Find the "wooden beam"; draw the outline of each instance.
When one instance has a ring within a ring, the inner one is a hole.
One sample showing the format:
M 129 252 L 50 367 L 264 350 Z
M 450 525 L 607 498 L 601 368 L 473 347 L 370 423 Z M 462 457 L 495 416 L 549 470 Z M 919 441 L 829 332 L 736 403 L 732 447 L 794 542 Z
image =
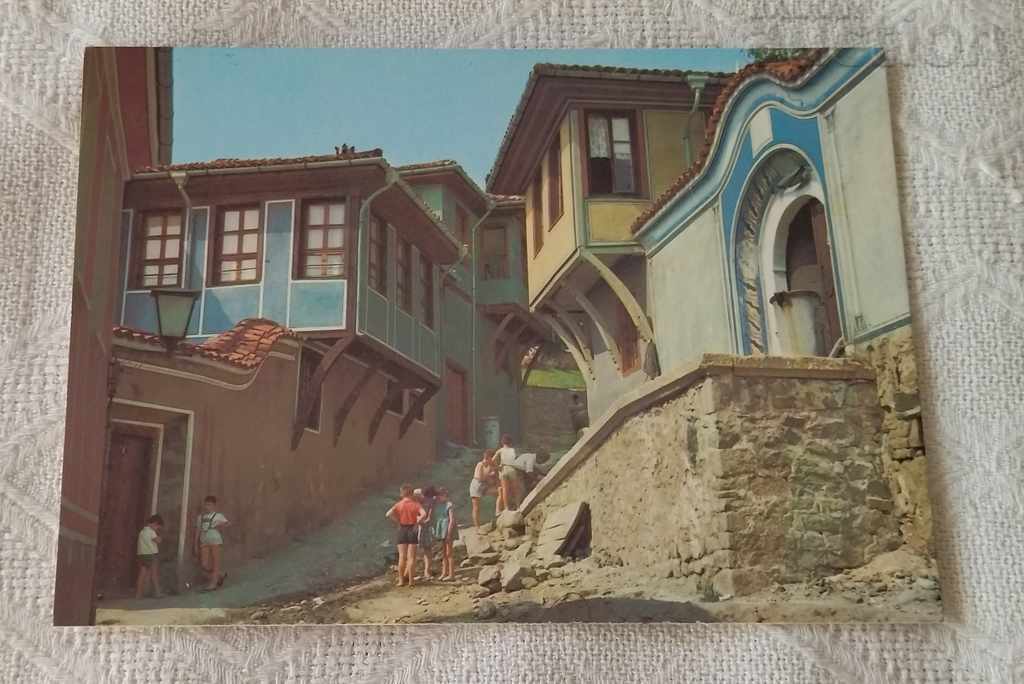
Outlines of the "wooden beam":
M 515 314 L 510 312 L 505 314 L 495 331 L 491 344 L 492 350 L 492 358 L 497 360 L 499 351 L 498 346 L 502 334 L 508 326 L 515 318 Z
M 306 426 L 314 408 L 315 399 L 332 367 L 354 340 L 355 336 L 351 333 L 346 333 L 333 344 L 330 349 L 322 358 L 308 384 L 301 388 L 297 407 L 291 443 L 292 452 L 297 449 L 304 433 Z M 298 361 L 301 365 L 301 348 Z
M 524 321 L 513 331 L 508 331 L 505 337 L 505 341 L 497 352 L 494 359 L 495 367 L 502 368 L 506 359 L 510 348 L 514 347 L 519 335 L 526 329 L 527 325 Z
M 593 361 L 593 353 L 588 340 L 584 339 L 583 332 L 564 308 L 555 301 L 553 296 L 546 305 L 555 313 L 555 316 L 573 335 L 581 351 L 589 361 Z
M 570 332 L 564 329 L 560 322 L 550 315 L 543 313 L 538 313 L 537 317 L 549 326 L 561 340 L 575 360 L 577 365 L 584 377 L 585 381 L 594 379 L 593 371 L 589 362 L 587 361 L 578 347 Z
M 437 391 L 437 387 L 426 386 L 419 391 L 417 397 L 408 410 L 400 423 L 399 432 L 399 439 L 403 438 L 416 415 L 434 395 Z
M 377 361 L 367 367 L 356 383 L 349 391 L 342 403 L 336 412 L 334 417 L 333 434 L 333 446 L 337 446 L 343 427 L 348 415 L 357 402 L 363 390 L 370 381 L 377 373 L 380 363 L 381 362 Z
M 368 432 L 368 442 L 372 443 L 378 430 L 388 405 L 397 397 L 401 395 L 405 388 L 401 384 L 396 382 L 390 390 L 385 395 L 377 409 L 371 421 Z
M 622 365 L 621 353 L 613 332 L 605 317 L 582 292 L 569 284 L 566 289 L 571 293 L 583 310 L 590 318 L 610 353 L 616 367 L 621 373 Z
M 638 302 L 624 282 L 600 259 L 588 251 L 581 252 L 585 260 L 591 264 L 603 280 L 616 295 L 630 316 L 640 336 L 644 341 L 649 343 L 654 341 L 654 334 L 647 316 Z

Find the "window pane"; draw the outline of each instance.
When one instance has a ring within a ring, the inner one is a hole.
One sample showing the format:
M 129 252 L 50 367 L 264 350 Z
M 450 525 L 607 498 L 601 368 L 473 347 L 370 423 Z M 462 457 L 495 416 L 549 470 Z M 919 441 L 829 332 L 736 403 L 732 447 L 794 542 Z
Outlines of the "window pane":
M 329 224 L 338 225 L 345 223 L 345 207 L 344 203 L 331 203 L 329 211 Z
M 626 118 L 612 118 L 612 132 L 614 141 L 630 141 L 630 131 L 629 120 Z
M 161 256 L 161 246 L 162 242 L 160 239 L 146 240 L 145 259 L 159 259 Z
M 325 266 L 324 271 L 324 275 L 336 277 L 343 275 L 343 266 L 339 264 L 335 265 L 329 265 Z
M 234 235 L 224 235 L 222 243 L 222 254 L 228 254 L 232 255 L 238 253 L 238 234 Z
M 324 259 L 327 264 L 343 264 L 343 255 L 339 254 L 327 254 Z
M 221 282 L 232 282 L 237 280 L 237 261 L 224 261 L 221 266 Z
M 177 283 L 177 273 L 171 274 L 164 274 L 161 280 L 161 284 L 166 285 L 173 285 Z
M 244 218 L 244 225 L 245 229 L 254 229 L 258 227 L 259 223 L 259 211 L 256 209 L 250 209 L 245 211 Z
M 629 142 L 616 142 L 614 145 L 614 153 L 615 159 L 631 159 L 631 147 Z
M 175 262 L 175 264 L 168 264 L 164 265 L 163 270 L 165 274 L 171 274 L 176 276 L 178 272 L 178 266 Z
M 606 158 L 610 157 L 607 120 L 605 117 L 597 115 L 589 115 L 588 119 L 589 157 Z
M 323 229 L 312 229 L 307 232 L 307 249 L 321 249 L 323 246 Z
M 158 276 L 154 275 L 146 275 L 143 279 L 143 286 L 149 287 L 158 285 Z
M 614 184 L 613 191 L 626 193 L 634 191 L 633 162 L 629 159 L 616 159 L 614 163 Z
M 246 259 L 241 262 L 241 268 L 245 270 L 250 270 L 255 271 L 256 267 L 256 263 L 257 263 L 255 259 Z
M 146 220 L 146 235 L 160 235 L 162 232 L 163 220 L 162 216 L 156 215 L 158 216 L 149 216 Z
M 179 239 L 171 239 L 166 241 L 165 246 L 165 252 L 164 256 L 167 258 L 177 258 L 179 253 Z
M 344 229 L 338 228 L 327 230 L 327 248 L 340 248 L 343 244 Z
M 176 235 L 180 234 L 181 220 L 180 215 L 174 214 L 167 217 L 166 230 L 166 234 Z
M 242 252 L 250 254 L 258 252 L 258 235 L 250 233 L 243 236 Z
M 307 223 L 311 225 L 322 225 L 324 222 L 324 205 L 320 205 L 309 205 L 307 213 Z
M 237 231 L 239 227 L 239 212 L 234 210 L 230 211 L 226 211 L 224 215 L 224 231 Z

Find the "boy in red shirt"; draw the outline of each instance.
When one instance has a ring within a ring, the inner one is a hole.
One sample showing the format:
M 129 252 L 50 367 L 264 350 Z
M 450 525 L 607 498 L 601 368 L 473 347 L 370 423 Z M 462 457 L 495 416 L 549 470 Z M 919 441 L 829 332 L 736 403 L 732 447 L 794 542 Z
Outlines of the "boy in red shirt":
M 398 586 L 408 585 L 413 586 L 414 569 L 418 539 L 418 525 L 426 519 L 426 511 L 423 507 L 413 496 L 413 488 L 410 484 L 401 485 L 400 492 L 401 499 L 388 510 L 386 517 L 396 523 L 399 527 L 397 538 L 398 560 Z

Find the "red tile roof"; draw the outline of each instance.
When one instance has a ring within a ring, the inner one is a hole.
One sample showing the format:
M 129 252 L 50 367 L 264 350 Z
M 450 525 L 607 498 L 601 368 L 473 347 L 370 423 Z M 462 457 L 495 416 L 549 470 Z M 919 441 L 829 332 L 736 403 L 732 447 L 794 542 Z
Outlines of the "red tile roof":
M 229 330 L 198 345 L 185 342 L 179 344 L 176 353 L 199 356 L 242 368 L 251 369 L 258 368 L 265 360 L 274 344 L 281 338 L 298 338 L 293 331 L 267 319 L 253 318 L 242 320 Z M 125 327 L 115 326 L 112 333 L 116 337 L 156 346 L 162 346 L 161 338 L 157 335 Z
M 242 168 L 260 166 L 270 166 L 362 159 L 382 157 L 384 152 L 379 147 L 370 150 L 358 151 L 352 149 L 345 151 L 338 151 L 333 154 L 319 155 L 285 158 L 265 158 L 247 159 L 225 158 L 206 161 L 150 166 L 137 169 L 135 173 L 150 173 L 176 171 L 187 171 Z
M 751 63 L 738 71 L 727 79 L 715 101 L 705 128 L 705 141 L 696 160 L 662 193 L 656 198 L 652 205 L 639 215 L 631 226 L 631 232 L 636 233 L 672 199 L 683 192 L 700 173 L 708 161 L 719 123 L 730 100 L 745 82 L 757 76 L 767 75 L 785 83 L 795 82 L 806 73 L 828 53 L 828 49 L 812 49 L 797 57 L 782 61 L 763 61 Z
M 395 168 L 398 172 L 443 167 L 458 166 L 458 162 L 450 159 L 444 159 L 438 160 L 410 164 L 397 166 Z

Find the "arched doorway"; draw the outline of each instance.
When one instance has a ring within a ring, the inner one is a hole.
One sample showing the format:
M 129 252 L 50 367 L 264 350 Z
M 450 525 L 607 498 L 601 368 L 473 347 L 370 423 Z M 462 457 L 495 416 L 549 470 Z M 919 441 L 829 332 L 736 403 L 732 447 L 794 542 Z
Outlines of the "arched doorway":
M 770 351 L 774 353 L 802 355 L 828 355 L 842 336 L 828 233 L 825 209 L 819 197 L 804 190 L 804 195 L 777 198 L 781 206 L 767 212 L 763 246 L 766 263 L 764 288 Z

